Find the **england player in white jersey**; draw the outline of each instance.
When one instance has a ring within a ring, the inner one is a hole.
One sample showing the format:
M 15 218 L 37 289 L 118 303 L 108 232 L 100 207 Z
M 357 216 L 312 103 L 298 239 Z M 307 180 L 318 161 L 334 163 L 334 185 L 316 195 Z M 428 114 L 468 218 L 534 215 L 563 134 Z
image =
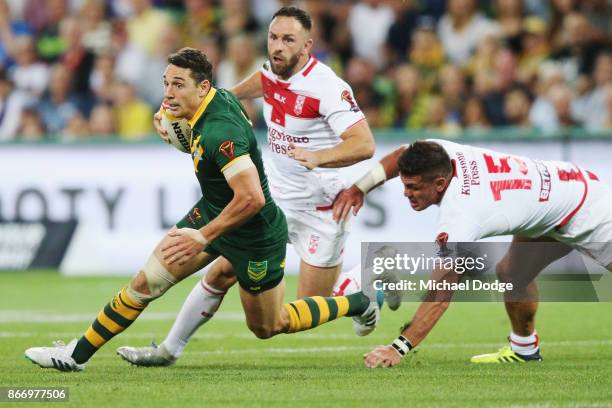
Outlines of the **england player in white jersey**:
M 364 195 L 370 190 L 399 175 L 404 186 L 404 194 L 414 210 L 421 211 L 434 204 L 440 207 L 437 229 L 432 237 L 442 247 L 454 242 L 471 242 L 487 237 L 512 234 L 513 240 L 508 252 L 495 268 L 500 281 L 516 284 L 511 293 L 504 293 L 506 309 L 511 322 L 510 344 L 496 353 L 473 356 L 472 362 L 485 363 L 541 361 L 534 319 L 538 304 L 537 286 L 533 280 L 544 267 L 576 249 L 612 271 L 612 189 L 591 172 L 571 163 L 556 161 L 540 161 L 441 140 L 427 140 L 403 146 L 383 158 L 378 165 L 347 190 L 343 191 L 334 205 L 334 218 L 341 220 L 351 211 L 356 215 L 363 204 Z M 452 291 L 431 291 L 426 301 L 419 306 L 410 324 L 391 345 L 378 347 L 366 355 L 365 364 L 369 367 L 397 365 L 403 356 L 424 339 L 448 307 Z M 548 241 L 546 252 L 529 250 L 524 243 Z M 460 275 L 441 270 L 434 270 L 434 277 L 458 281 Z
M 306 12 L 295 7 L 283 7 L 273 16 L 268 33 L 268 60 L 263 67 L 230 90 L 240 99 L 264 98 L 264 115 L 268 129 L 268 143 L 272 160 L 266 163 L 272 196 L 286 215 L 290 242 L 301 258 L 297 298 L 331 295 L 342 266 L 342 257 L 348 230 L 346 222 L 336 223 L 332 216 L 332 204 L 338 193 L 348 186 L 338 169 L 372 157 L 374 150 L 374 140 L 365 117 L 354 100 L 352 89 L 327 66 L 310 55 L 313 41 L 310 36 L 311 20 Z M 170 365 L 179 357 L 192 334 L 216 312 L 226 292 L 236 281 L 230 264 L 221 257 L 194 288 L 186 300 L 170 332 L 160 347 L 146 347 L 142 348 L 122 347 L 118 352 L 125 359 L 137 365 Z M 374 326 L 355 322 L 354 327 L 358 335 L 365 335 L 372 331 Z M 360 275 L 358 267 L 341 275 L 338 286 L 348 273 Z M 153 122 L 163 139 L 164 132 L 159 123 Z

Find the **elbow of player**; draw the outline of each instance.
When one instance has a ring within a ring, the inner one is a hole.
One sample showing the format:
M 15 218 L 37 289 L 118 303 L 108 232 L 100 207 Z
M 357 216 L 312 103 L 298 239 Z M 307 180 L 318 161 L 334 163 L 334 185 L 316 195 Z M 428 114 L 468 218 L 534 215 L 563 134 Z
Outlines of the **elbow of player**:
M 263 193 L 258 194 L 254 193 L 253 194 L 249 194 L 243 197 L 244 208 L 243 206 L 245 212 L 252 216 L 259 212 L 263 208 L 265 204 L 265 198 Z
M 375 144 L 373 140 L 369 140 L 369 141 L 363 143 L 362 146 L 362 150 L 363 158 L 361 159 L 366 160 L 372 158 L 375 152 Z

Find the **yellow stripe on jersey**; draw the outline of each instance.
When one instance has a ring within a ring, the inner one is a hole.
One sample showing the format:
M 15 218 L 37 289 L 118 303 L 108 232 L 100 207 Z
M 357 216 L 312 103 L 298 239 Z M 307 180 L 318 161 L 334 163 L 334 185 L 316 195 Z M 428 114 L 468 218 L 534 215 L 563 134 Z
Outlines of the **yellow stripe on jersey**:
M 192 118 L 188 121 L 190 128 L 191 126 L 192 130 L 195 124 L 199 119 L 205 111 L 207 107 L 216 94 L 216 89 L 213 87 L 211 87 L 207 95 L 204 99 L 200 104 L 196 112 Z

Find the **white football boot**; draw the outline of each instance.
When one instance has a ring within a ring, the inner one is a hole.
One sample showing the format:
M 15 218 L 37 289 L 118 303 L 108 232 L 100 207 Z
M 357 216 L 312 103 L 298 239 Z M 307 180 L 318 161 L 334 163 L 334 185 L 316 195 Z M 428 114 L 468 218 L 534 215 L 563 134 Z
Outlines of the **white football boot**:
M 52 347 L 36 347 L 30 348 L 25 351 L 25 357 L 42 368 L 54 368 L 60 371 L 83 371 L 85 367 L 85 364 L 77 364 L 71 356 L 77 343 L 77 339 L 75 338 L 67 345 L 60 341 L 53 342 L 54 346 Z
M 147 347 L 121 347 L 117 349 L 117 354 L 130 363 L 137 366 L 150 367 L 155 367 L 168 366 L 172 365 L 176 362 L 177 358 L 170 354 L 165 348 L 163 343 L 159 346 L 152 342 L 152 345 Z

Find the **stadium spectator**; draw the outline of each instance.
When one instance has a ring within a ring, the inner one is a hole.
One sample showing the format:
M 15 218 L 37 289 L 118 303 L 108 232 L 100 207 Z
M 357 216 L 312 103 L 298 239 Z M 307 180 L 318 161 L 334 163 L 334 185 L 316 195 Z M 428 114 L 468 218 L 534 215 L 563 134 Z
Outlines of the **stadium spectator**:
M 247 0 L 222 0 L 222 17 L 220 26 L 223 40 L 226 40 L 237 34 L 245 32 L 250 33 L 255 33 L 258 28 L 257 21 L 251 13 Z
M 156 47 L 154 53 L 146 56 L 144 65 L 141 69 L 138 81 L 134 85 L 139 97 L 148 104 L 156 108 L 159 107 L 163 99 L 163 87 L 160 80 L 167 65 L 167 56 L 181 47 L 181 35 L 177 25 L 171 24 L 161 28 L 159 35 L 159 42 Z
M 427 112 L 427 103 L 429 95 L 423 82 L 418 69 L 408 64 L 402 64 L 396 68 L 393 76 L 396 93 L 395 107 L 394 126 L 399 128 L 414 129 L 422 128 L 424 126 Z
M 452 65 L 446 65 L 440 69 L 438 74 L 439 80 L 439 85 L 441 94 L 444 99 L 445 106 L 447 110 L 447 119 L 451 122 L 458 125 L 461 123 L 461 114 L 463 109 L 463 105 L 466 97 L 466 91 L 465 76 L 458 66 Z
M 596 131 L 602 130 L 606 127 L 608 119 L 608 110 L 605 102 L 607 90 L 612 83 L 612 53 L 601 53 L 596 59 L 593 77 L 595 83 L 593 89 L 580 98 L 576 99 L 572 107 L 578 119 L 584 125 L 586 129 Z
M 18 19 L 12 19 L 11 12 L 7 3 L 5 0 L 0 0 L 0 67 L 6 68 L 12 66 L 14 62 L 11 56 L 14 53 L 11 51 L 15 37 L 22 35 L 31 35 L 32 31 L 28 24 Z
M 556 116 L 556 128 L 561 129 L 567 127 L 572 127 L 578 124 L 575 120 L 572 113 L 571 104 L 573 95 L 571 89 L 565 84 L 556 84 L 551 87 L 548 92 L 548 97 L 554 109 Z
M 105 104 L 97 104 L 92 110 L 89 121 L 89 128 L 92 136 L 110 136 L 116 133 L 115 120 L 112 108 Z
M 381 0 L 365 0 L 354 5 L 350 12 L 348 21 L 348 25 L 352 38 L 352 45 L 356 56 L 366 59 L 371 63 L 380 68 L 384 63 L 384 59 L 382 53 L 382 48 L 390 28 L 394 21 L 394 13 L 392 9 Z
M 125 20 L 115 20 L 112 34 L 112 51 L 115 56 L 115 71 L 116 79 L 128 82 L 132 84 L 138 83 L 143 67 L 146 65 L 147 55 L 145 51 L 130 41 L 127 31 Z
M 109 52 L 97 56 L 94 63 L 94 67 L 89 78 L 89 86 L 97 102 L 106 103 L 112 103 L 112 98 L 111 85 L 115 79 L 115 59 Z
M 104 0 L 85 0 L 80 9 L 77 17 L 82 24 L 82 45 L 89 51 L 98 55 L 107 52 L 111 45 L 111 34 L 112 26 L 109 20 L 106 19 L 107 8 Z
M 87 116 L 93 105 L 93 96 L 90 89 L 89 83 L 89 79 L 95 63 L 95 55 L 84 47 L 82 41 L 82 32 L 79 21 L 75 18 L 71 17 L 67 17 L 60 22 L 60 34 L 64 47 L 60 59 L 63 65 L 68 69 L 71 79 L 71 88 L 78 100 L 78 109 Z
M 410 50 L 409 51 L 409 62 L 419 69 L 421 75 L 425 81 L 428 89 L 431 89 L 435 81 L 438 69 L 445 63 L 445 56 L 443 47 L 430 21 L 426 19 L 420 23 L 419 27 L 414 33 Z
M 408 0 L 399 2 L 390 2 L 395 15 L 394 21 L 389 28 L 386 38 L 385 46 L 386 62 L 386 66 L 398 64 L 405 61 L 408 53 L 411 48 L 411 44 L 414 32 L 417 28 L 421 19 L 414 0 Z M 435 23 L 430 16 L 432 28 Z
M 131 0 L 132 11 L 133 13 L 127 21 L 127 30 L 129 41 L 135 46 L 149 55 L 153 55 L 160 39 L 160 34 L 171 22 L 170 15 L 166 12 L 154 7 L 151 0 Z
M 7 141 L 12 140 L 17 136 L 17 132 L 20 124 L 22 112 L 25 106 L 26 100 L 25 96 L 20 91 L 16 91 L 11 80 L 9 79 L 5 70 L 1 69 L 0 72 L 0 141 Z
M 201 37 L 212 35 L 218 32 L 221 21 L 221 13 L 219 9 L 215 7 L 212 0 L 184 0 L 185 11 L 180 23 L 183 45 L 192 47 L 195 46 Z
M 478 96 L 472 95 L 465 102 L 463 106 L 462 117 L 461 115 L 463 129 L 470 131 L 481 131 L 489 129 L 491 126 L 490 122 L 486 116 L 486 112 L 482 101 Z
M 222 88 L 228 89 L 237 84 L 243 79 L 259 69 L 264 62 L 264 58 L 260 56 L 252 37 L 250 37 L 245 34 L 239 34 L 230 38 L 227 44 L 227 49 L 226 58 L 221 61 L 218 65 L 216 80 L 216 86 Z M 259 117 L 263 108 L 261 100 L 243 100 L 242 102 L 246 110 L 249 117 L 255 123 Z
M 22 111 L 20 126 L 17 132 L 19 138 L 18 140 L 30 142 L 43 141 L 46 137 L 46 130 L 41 117 L 37 110 L 33 108 L 27 108 Z
M 48 0 L 44 1 L 30 0 L 26 6 L 26 16 L 30 16 L 32 11 L 34 16 L 38 13 L 39 8 L 42 13 L 42 21 L 31 23 L 36 29 L 36 47 L 38 54 L 42 60 L 52 63 L 56 61 L 61 55 L 64 50 L 64 44 L 60 34 L 60 24 L 63 19 L 69 15 L 67 0 Z M 40 27 L 35 26 L 40 23 Z M 36 12 L 33 8 L 37 8 Z
M 531 104 L 531 96 L 521 87 L 515 87 L 506 93 L 504 101 L 504 112 L 507 123 L 512 126 L 526 128 L 531 127 L 531 124 L 529 120 L 529 115 Z
M 495 53 L 493 74 L 492 78 L 494 87 L 483 95 L 483 99 L 488 117 L 494 126 L 503 126 L 507 124 L 504 114 L 504 98 L 506 93 L 516 84 L 518 65 L 517 59 L 509 49 L 505 48 L 501 48 Z
M 136 92 L 133 86 L 124 81 L 117 81 L 113 86 L 113 91 L 114 113 L 116 119 L 118 136 L 124 140 L 131 141 L 141 139 L 147 136 L 153 131 L 152 122 L 153 111 L 149 105 L 137 98 Z
M 49 88 L 37 106 L 37 109 L 40 114 L 46 129 L 50 134 L 49 136 L 53 139 L 60 137 L 61 131 L 76 114 L 79 113 L 77 97 L 71 92 L 70 71 L 63 65 L 59 63 L 52 66 L 49 84 Z
M 581 3 L 581 10 L 588 20 L 594 31 L 594 36 L 600 40 L 609 41 L 610 34 L 612 33 L 612 8 L 609 0 L 583 0 Z
M 518 75 L 518 80 L 531 86 L 537 78 L 537 72 L 539 65 L 550 55 L 550 48 L 546 38 L 546 23 L 542 20 L 536 17 L 528 17 L 524 20 L 523 29 L 523 33 L 521 45 L 521 52 L 519 60 Z
M 448 136 L 456 136 L 460 129 L 460 127 L 455 123 L 448 120 L 447 109 L 445 105 L 444 98 L 440 95 L 433 95 L 428 99 L 425 123 L 425 127 L 430 130 L 442 133 Z
M 38 61 L 34 46 L 34 38 L 31 36 L 24 35 L 15 37 L 13 44 L 15 65 L 9 71 L 9 75 L 13 81 L 17 89 L 24 91 L 32 101 L 38 101 L 47 86 L 49 75 L 49 70 L 46 64 Z
M 68 141 L 83 140 L 87 138 L 90 134 L 89 125 L 87 120 L 82 113 L 78 112 L 73 116 L 71 117 L 66 125 L 62 130 L 61 135 L 63 141 Z
M 485 17 L 477 10 L 475 0 L 449 0 L 447 11 L 438 24 L 438 34 L 442 42 L 446 54 L 451 62 L 454 64 L 464 65 L 468 61 L 471 54 L 477 47 L 480 42 L 490 34 L 497 34 L 500 30 L 498 25 Z
M 535 90 L 537 95 L 531 107 L 529 121 L 537 128 L 545 132 L 553 132 L 558 130 L 558 125 L 555 111 L 553 106 L 548 97 L 548 92 L 553 85 L 564 84 L 564 81 L 562 68 L 553 62 L 549 61 L 542 64 L 538 72 L 538 82 Z
M 501 35 L 504 39 L 507 46 L 515 53 L 519 53 L 521 49 L 521 37 L 523 28 L 524 8 L 523 0 L 495 0 L 493 5 L 496 19 L 501 29 Z

